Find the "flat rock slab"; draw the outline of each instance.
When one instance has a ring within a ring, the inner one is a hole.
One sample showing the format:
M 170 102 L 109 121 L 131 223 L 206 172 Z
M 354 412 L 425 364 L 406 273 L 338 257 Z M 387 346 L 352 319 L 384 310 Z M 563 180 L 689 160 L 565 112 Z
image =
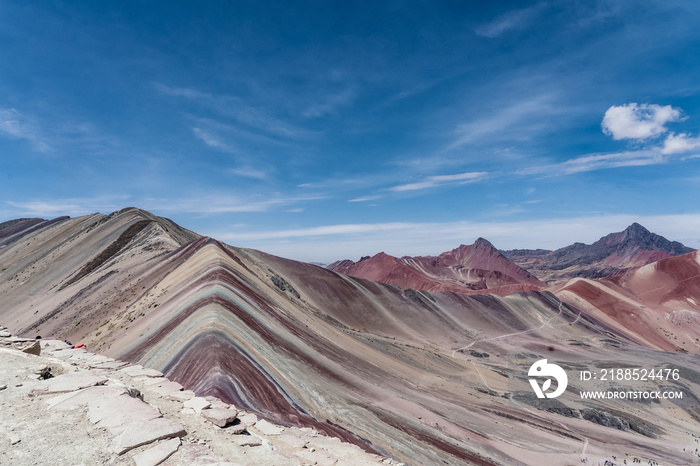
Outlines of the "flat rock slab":
M 133 377 L 139 377 L 143 376 L 148 377 L 163 377 L 163 373 L 157 370 L 148 368 L 144 368 L 139 365 L 134 365 L 136 366 L 131 366 L 121 369 L 121 371 Z
M 300 449 L 305 447 L 308 442 L 297 435 L 290 433 L 284 433 L 280 434 L 278 440 L 285 443 L 293 448 Z
M 160 464 L 177 451 L 181 444 L 180 438 L 173 438 L 159 443 L 155 446 L 138 454 L 134 455 L 133 459 L 135 462 L 136 466 L 155 466 Z
M 168 378 L 162 377 L 149 378 L 149 377 L 142 376 L 134 379 L 136 381 L 144 384 L 144 386 L 149 386 L 154 385 L 168 381 L 170 380 Z
M 245 424 L 247 426 L 251 426 L 258 422 L 258 416 L 253 413 L 246 413 L 242 415 L 237 416 L 241 424 Z
M 63 410 L 70 410 L 84 405 L 88 405 L 92 401 L 107 400 L 115 398 L 125 393 L 125 389 L 102 386 L 95 386 L 76 391 L 64 393 L 46 400 L 45 400 L 48 405 L 48 409 Z
M 252 447 L 261 446 L 263 442 L 261 438 L 255 435 L 237 435 L 231 437 L 233 443 L 241 447 L 246 447 L 244 446 Z
M 196 397 L 184 402 L 184 407 L 192 409 L 197 413 L 201 413 L 202 410 L 210 407 L 210 402 L 205 399 L 201 397 Z
M 45 393 L 60 393 L 74 391 L 81 389 L 106 383 L 108 379 L 104 377 L 96 375 L 88 371 L 81 371 L 79 372 L 69 373 L 57 376 L 46 380 L 46 386 L 39 390 L 39 395 L 42 391 Z
M 162 417 L 161 413 L 157 409 L 142 401 L 127 394 L 123 394 L 115 398 L 103 400 L 90 401 L 88 414 L 89 420 L 97 426 L 109 429 L 112 434 L 120 434 L 126 429 L 130 429 L 131 424 L 148 421 Z
M 284 430 L 284 428 L 273 424 L 263 419 L 258 421 L 255 425 L 255 428 L 265 435 L 277 435 L 281 434 Z
M 224 408 L 213 408 L 211 409 L 205 409 L 201 411 L 201 415 L 209 421 L 215 425 L 222 428 L 236 420 L 237 412 L 238 411 Z
M 195 393 L 193 391 L 189 390 L 182 390 L 184 391 L 179 391 L 172 393 L 168 395 L 168 398 L 175 401 L 180 401 L 184 402 L 189 400 L 195 397 Z
M 48 350 L 54 350 L 58 348 L 62 349 L 71 347 L 68 344 L 63 341 L 59 340 L 55 340 L 43 339 L 41 340 L 40 340 L 42 348 L 46 348 Z
M 128 374 L 127 370 L 128 371 L 133 370 L 140 370 L 144 367 L 138 364 L 132 364 L 119 371 L 124 372 Z
M 62 358 L 68 358 L 74 355 L 87 353 L 87 351 L 83 348 L 76 349 L 70 348 L 63 349 L 57 348 L 55 350 L 51 351 L 51 355 Z
M 85 351 L 86 352 L 76 352 L 72 354 L 71 353 L 70 359 L 75 360 L 89 360 L 98 355 L 94 354 L 96 353 L 93 353 Z M 80 351 L 78 350 L 71 350 L 74 351 Z
M 90 364 L 89 368 L 101 369 L 112 370 L 116 370 L 122 368 L 129 364 L 122 361 L 115 360 L 111 362 L 103 362 L 94 364 Z
M 325 451 L 321 450 L 317 450 L 313 451 L 307 449 L 303 449 L 293 453 L 297 456 L 304 459 L 311 464 L 314 464 L 320 466 L 331 466 L 337 463 L 338 459 L 329 453 Z
M 230 425 L 226 427 L 226 431 L 231 434 L 238 435 L 242 434 L 243 432 L 247 430 L 248 425 L 240 424 L 241 423 L 237 424 Z
M 172 394 L 183 390 L 183 386 L 181 384 L 165 379 L 165 381 L 157 384 L 152 384 L 144 388 L 153 393 L 163 396 L 168 396 Z
M 97 364 L 105 362 L 110 362 L 114 361 L 114 359 L 109 357 L 97 354 L 94 354 L 92 357 L 88 358 L 90 364 Z
M 128 429 L 126 429 L 114 439 L 109 449 L 119 455 L 123 454 L 133 449 L 143 445 L 149 444 L 157 440 L 186 436 L 186 431 L 182 426 L 166 418 L 157 418 L 149 421 L 130 424 Z
M 185 444 L 180 447 L 177 455 L 171 457 L 163 463 L 163 466 L 201 466 L 205 465 L 210 466 L 219 465 L 221 466 L 230 464 L 223 458 L 216 455 L 207 445 L 201 444 Z
M 236 409 L 235 406 L 229 404 L 224 402 L 218 398 L 213 396 L 205 396 L 204 399 L 205 399 L 211 403 L 211 407 L 214 408 L 227 408 Z

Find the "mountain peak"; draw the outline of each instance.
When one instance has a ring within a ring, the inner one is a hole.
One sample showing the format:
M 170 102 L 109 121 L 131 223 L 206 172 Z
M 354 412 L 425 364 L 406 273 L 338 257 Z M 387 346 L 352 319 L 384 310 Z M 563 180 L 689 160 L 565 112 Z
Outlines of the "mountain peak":
M 624 230 L 625 236 L 628 238 L 644 238 L 649 237 L 653 235 L 650 231 L 640 224 L 636 222 L 634 222 Z
M 492 249 L 496 249 L 495 248 L 489 241 L 482 237 L 479 237 L 474 243 L 475 248 L 476 247 L 487 247 Z

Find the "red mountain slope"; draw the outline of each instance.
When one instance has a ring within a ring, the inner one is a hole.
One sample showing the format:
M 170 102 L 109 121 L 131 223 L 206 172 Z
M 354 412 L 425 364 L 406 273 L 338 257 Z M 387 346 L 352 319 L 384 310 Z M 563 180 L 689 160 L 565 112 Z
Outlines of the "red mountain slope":
M 638 343 L 668 351 L 698 351 L 700 347 L 700 304 L 697 298 L 700 294 L 700 252 L 695 252 L 665 259 L 628 272 L 620 276 L 596 280 L 573 279 L 555 293 L 562 299 L 577 307 L 587 309 L 590 313 Z
M 363 278 L 398 286 L 402 288 L 429 291 L 453 291 L 467 294 L 488 289 L 489 293 L 508 294 L 517 291 L 531 291 L 545 286 L 536 277 L 507 259 L 486 240 L 480 237 L 473 245 L 462 245 L 455 249 L 436 256 L 425 256 L 396 258 L 382 252 L 371 257 L 362 259 L 356 263 L 348 260 L 339 261 L 327 266 L 331 270 L 358 278 Z

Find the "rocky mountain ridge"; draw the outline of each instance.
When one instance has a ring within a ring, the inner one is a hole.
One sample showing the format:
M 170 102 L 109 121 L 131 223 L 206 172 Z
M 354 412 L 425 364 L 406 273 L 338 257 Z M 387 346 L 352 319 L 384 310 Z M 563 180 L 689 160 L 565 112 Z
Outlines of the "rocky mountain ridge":
M 547 283 L 560 283 L 568 279 L 577 277 L 590 278 L 599 278 L 620 275 L 626 271 L 635 268 L 670 257 L 689 253 L 695 250 L 675 241 L 670 241 L 664 237 L 651 232 L 641 225 L 635 222 L 623 231 L 606 235 L 590 245 L 576 243 L 553 251 L 543 250 L 517 250 L 501 251 L 505 257 L 531 272 Z
M 357 262 L 342 260 L 329 265 L 327 269 L 355 277 L 373 280 L 407 289 L 430 291 L 449 291 L 465 293 L 484 293 L 487 289 L 489 293 L 503 295 L 518 291 L 530 291 L 543 288 L 544 284 L 527 271 L 508 260 L 489 242 L 483 238 L 479 238 L 471 245 L 461 245 L 453 250 L 434 256 L 401 257 L 397 258 L 381 252 L 371 257 L 364 257 Z

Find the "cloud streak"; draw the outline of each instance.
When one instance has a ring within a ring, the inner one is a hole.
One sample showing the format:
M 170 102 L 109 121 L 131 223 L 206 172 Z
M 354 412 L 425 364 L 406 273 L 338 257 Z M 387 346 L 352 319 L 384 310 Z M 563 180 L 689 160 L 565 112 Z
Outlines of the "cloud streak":
M 348 200 L 348 202 L 366 202 L 379 199 L 382 197 L 378 195 L 371 195 L 369 196 L 364 196 Z
M 543 11 L 545 5 L 541 3 L 530 7 L 522 9 L 513 10 L 502 15 L 487 23 L 480 25 L 475 29 L 475 33 L 480 36 L 491 38 L 497 38 L 509 32 L 525 29 L 531 25 Z
M 36 124 L 32 122 L 29 118 L 13 108 L 9 109 L 0 109 L 0 133 L 15 139 L 23 139 L 29 141 L 36 151 L 47 152 L 52 149 L 45 140 Z
M 571 159 L 561 163 L 530 167 L 518 170 L 514 173 L 521 175 L 536 175 L 540 174 L 553 175 L 567 175 L 611 168 L 652 165 L 664 163 L 668 160 L 657 147 L 656 149 L 633 151 L 605 154 L 593 154 Z
M 124 207 L 124 202 L 130 197 L 126 196 L 119 196 L 112 198 L 74 198 L 43 200 L 24 201 L 20 202 L 8 201 L 5 203 L 9 205 L 13 215 L 29 216 L 34 217 L 54 217 L 67 215 L 70 216 L 78 216 L 85 215 L 97 212 L 107 213 L 118 210 Z
M 471 121 L 457 125 L 455 131 L 456 139 L 446 147 L 447 151 L 459 148 L 468 144 L 473 144 L 486 141 L 490 142 L 492 138 L 503 139 L 513 139 L 526 140 L 532 138 L 535 133 L 544 126 L 543 117 L 560 113 L 564 111 L 554 105 L 554 96 L 549 94 L 542 94 L 513 103 L 488 114 L 474 115 Z
M 199 127 L 193 127 L 192 130 L 196 137 L 202 141 L 208 146 L 215 149 L 225 152 L 233 153 L 235 152 L 232 147 L 222 141 L 215 135 L 209 131 L 206 130 Z
M 490 175 L 486 172 L 467 172 L 458 174 L 448 175 L 429 176 L 422 181 L 414 183 L 404 184 L 392 187 L 390 190 L 395 192 L 412 191 L 425 189 L 447 185 L 471 183 L 483 180 Z
M 161 94 L 170 97 L 186 99 L 195 102 L 208 112 L 216 113 L 221 117 L 232 119 L 251 130 L 272 137 L 291 140 L 301 140 L 308 139 L 316 134 L 303 128 L 289 123 L 270 114 L 266 111 L 248 104 L 238 97 L 227 95 L 216 95 L 194 89 L 173 87 L 160 83 L 153 83 L 154 88 Z

